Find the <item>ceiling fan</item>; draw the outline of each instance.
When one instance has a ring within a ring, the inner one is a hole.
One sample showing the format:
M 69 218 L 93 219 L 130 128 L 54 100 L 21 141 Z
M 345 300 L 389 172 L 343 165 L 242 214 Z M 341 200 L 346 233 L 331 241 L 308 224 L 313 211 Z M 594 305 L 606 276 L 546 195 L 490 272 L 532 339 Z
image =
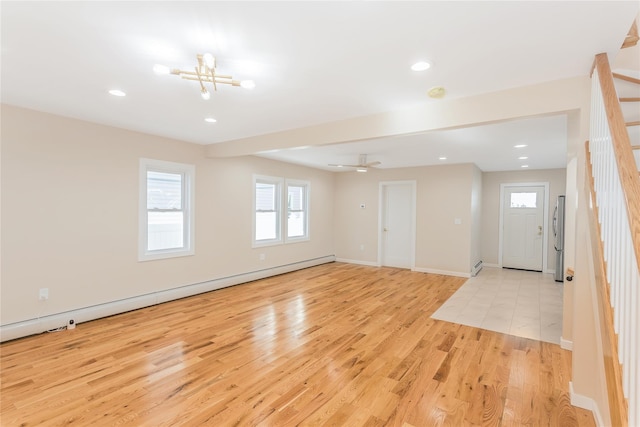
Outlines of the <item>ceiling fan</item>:
M 368 168 L 377 166 L 382 163 L 378 161 L 372 162 L 367 162 L 367 154 L 360 154 L 358 164 L 329 164 L 329 166 L 338 167 L 340 168 L 345 167 L 356 168 L 356 172 L 367 172 Z

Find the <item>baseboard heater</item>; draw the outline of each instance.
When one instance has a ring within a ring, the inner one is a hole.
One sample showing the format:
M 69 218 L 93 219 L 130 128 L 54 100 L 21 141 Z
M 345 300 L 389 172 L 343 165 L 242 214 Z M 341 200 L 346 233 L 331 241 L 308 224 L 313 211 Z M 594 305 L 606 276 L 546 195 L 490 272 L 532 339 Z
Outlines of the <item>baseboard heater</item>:
M 472 269 L 471 276 L 474 277 L 479 273 L 483 266 L 483 262 L 480 260 L 474 265 Z
M 302 269 L 335 261 L 335 256 L 331 255 L 270 268 L 226 277 L 138 296 L 74 310 L 45 316 L 37 318 L 0 326 L 0 342 L 11 340 L 60 328 L 66 326 L 71 318 L 77 324 L 158 304 L 224 288 Z

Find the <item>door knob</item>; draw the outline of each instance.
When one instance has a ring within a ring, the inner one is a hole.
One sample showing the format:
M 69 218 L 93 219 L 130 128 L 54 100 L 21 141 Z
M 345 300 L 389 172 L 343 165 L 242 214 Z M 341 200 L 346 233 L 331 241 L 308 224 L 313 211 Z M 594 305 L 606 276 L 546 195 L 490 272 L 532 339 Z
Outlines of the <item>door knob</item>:
M 383 230 L 385 232 L 387 232 L 388 230 L 385 226 Z
M 538 235 L 542 235 L 542 226 L 539 225 L 538 228 Z

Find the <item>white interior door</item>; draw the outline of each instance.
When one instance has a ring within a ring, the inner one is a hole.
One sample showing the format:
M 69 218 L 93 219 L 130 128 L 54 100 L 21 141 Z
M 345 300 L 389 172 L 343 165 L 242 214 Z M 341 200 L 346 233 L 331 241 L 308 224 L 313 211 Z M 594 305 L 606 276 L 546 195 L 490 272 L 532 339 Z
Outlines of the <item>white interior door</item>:
M 544 238 L 545 186 L 532 186 L 528 187 L 518 186 L 506 186 L 503 195 L 503 218 L 502 267 L 539 271 L 543 270 L 543 246 Z
M 381 241 L 382 245 L 381 252 L 381 264 L 385 266 L 412 268 L 414 223 L 414 186 L 410 183 L 387 183 L 382 185 L 381 190 L 382 203 L 381 208 L 382 224 Z

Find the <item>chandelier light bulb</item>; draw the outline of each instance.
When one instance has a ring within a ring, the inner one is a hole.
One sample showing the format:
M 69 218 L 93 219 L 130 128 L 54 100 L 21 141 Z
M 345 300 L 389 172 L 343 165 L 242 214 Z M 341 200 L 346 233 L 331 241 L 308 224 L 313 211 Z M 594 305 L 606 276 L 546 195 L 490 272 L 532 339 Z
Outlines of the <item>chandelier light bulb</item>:
M 255 87 L 255 82 L 252 80 L 242 80 L 240 86 L 246 89 L 254 89 Z
M 210 69 L 214 69 L 215 67 L 215 60 L 212 54 L 210 53 L 205 53 L 203 56 L 203 60 L 206 66 Z
M 170 70 L 169 67 L 159 64 L 155 64 L 153 68 L 154 73 L 158 75 L 165 75 L 169 74 Z
M 210 98 L 210 93 L 205 89 L 204 88 L 201 92 L 201 95 L 204 100 L 209 100 Z

